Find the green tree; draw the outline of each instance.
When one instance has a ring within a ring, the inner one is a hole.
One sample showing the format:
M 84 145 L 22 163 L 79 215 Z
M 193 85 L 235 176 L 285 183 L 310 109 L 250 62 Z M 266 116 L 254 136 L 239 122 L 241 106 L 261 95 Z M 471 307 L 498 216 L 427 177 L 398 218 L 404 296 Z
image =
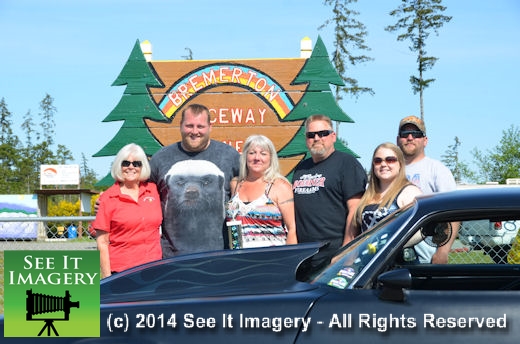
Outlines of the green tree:
M 442 4 L 442 0 L 402 0 L 401 5 L 396 9 L 390 12 L 390 15 L 399 19 L 395 25 L 386 26 L 385 31 L 394 32 L 398 31 L 402 32 L 397 37 L 398 41 L 410 40 L 412 42 L 408 49 L 417 54 L 418 69 L 419 75 L 417 76 L 411 75 L 410 80 L 414 94 L 419 93 L 420 101 L 420 109 L 421 119 L 424 119 L 424 109 L 423 92 L 436 79 L 424 79 L 424 73 L 433 67 L 439 58 L 427 56 L 426 47 L 426 42 L 429 36 L 432 31 L 438 35 L 438 29 L 451 20 L 452 16 L 446 16 L 442 14 L 446 9 Z
M 318 29 L 322 29 L 330 25 L 334 26 L 334 50 L 332 53 L 332 62 L 336 70 L 344 82 L 344 86 L 335 86 L 335 97 L 337 102 L 343 99 L 343 94 L 347 94 L 357 99 L 361 93 L 368 93 L 372 95 L 375 93 L 371 88 L 365 87 L 361 87 L 356 79 L 348 72 L 350 67 L 373 60 L 374 59 L 361 53 L 367 51 L 371 49 L 365 44 L 365 39 L 368 33 L 364 24 L 355 18 L 360 13 L 349 8 L 350 5 L 358 0 L 324 0 L 324 4 L 328 6 L 332 6 L 333 15 L 322 24 Z M 339 126 L 340 122 L 336 122 L 336 133 L 339 134 Z
M 55 126 L 55 122 L 54 117 L 57 111 L 54 105 L 54 99 L 47 93 L 40 103 L 40 110 L 39 114 L 40 122 L 40 130 L 36 130 L 33 118 L 30 111 L 25 114 L 22 128 L 25 132 L 26 139 L 25 146 L 21 148 L 23 158 L 19 160 L 18 169 L 18 173 L 24 184 L 24 193 L 30 193 L 39 188 L 40 172 L 40 166 L 44 164 L 64 164 L 73 159 L 72 153 L 66 146 L 59 144 L 54 148 Z
M 503 135 L 499 144 L 492 149 L 487 151 L 487 153 L 482 152 L 476 148 L 472 152 L 479 168 L 479 172 L 480 182 L 498 182 L 502 184 L 509 178 L 520 178 L 520 129 L 516 126 L 512 124 L 509 129 L 503 131 Z
M 13 134 L 12 125 L 12 114 L 8 109 L 4 97 L 0 101 L 0 174 L 3 178 L 0 178 L 0 193 L 13 193 L 20 188 L 21 181 L 17 173 L 17 166 L 20 160 L 20 143 L 18 137 Z
M 148 87 L 164 87 L 161 81 L 157 79 L 155 74 L 150 66 L 147 62 L 143 54 L 138 39 L 127 61 L 119 75 L 111 86 L 126 86 L 123 96 L 116 106 L 102 122 L 119 121 L 124 121 L 122 126 L 113 139 L 99 151 L 93 155 L 94 157 L 107 156 L 115 156 L 122 147 L 127 144 L 133 142 L 141 146 L 146 154 L 150 156 L 162 147 L 152 134 L 146 124 L 144 120 L 149 119 L 158 122 L 168 122 L 168 120 L 157 107 L 148 90 Z M 109 173 L 98 184 L 98 186 L 105 186 L 110 185 L 114 182 Z
M 94 170 L 89 167 L 89 163 L 88 160 L 84 154 L 83 152 L 81 155 L 80 173 L 81 171 L 81 188 L 89 189 L 93 189 L 94 188 L 96 183 L 97 183 L 97 176 Z
M 55 144 L 55 121 L 54 117 L 57 111 L 54 105 L 54 99 L 47 93 L 40 103 L 38 127 L 35 123 L 35 119 L 30 110 L 24 115 L 21 126 L 25 141 L 20 140 L 12 131 L 12 115 L 8 109 L 5 99 L 0 100 L 0 175 L 0 193 L 13 194 L 31 193 L 39 187 L 40 174 L 40 164 L 65 164 L 73 159 L 71 151 L 63 144 Z
M 74 160 L 72 153 L 65 145 L 59 144 L 58 143 L 55 155 L 55 160 L 57 164 L 65 164 L 70 160 Z
M 42 131 L 38 133 L 37 139 L 41 139 L 42 135 L 47 139 L 43 140 L 48 142 L 49 146 L 52 146 L 54 142 L 55 130 L 55 122 L 54 117 L 56 113 L 57 109 L 54 105 L 54 99 L 47 93 L 40 103 L 40 124 Z
M 362 93 L 366 93 L 374 94 L 373 89 L 366 87 L 361 87 L 356 79 L 347 74 L 350 66 L 352 66 L 374 60 L 370 57 L 365 55 L 355 55 L 360 52 L 372 50 L 365 44 L 365 39 L 368 33 L 364 24 L 356 19 L 360 13 L 349 8 L 349 4 L 358 2 L 356 0 L 324 0 L 324 4 L 332 7 L 333 16 L 325 21 L 318 29 L 322 29 L 330 25 L 334 26 L 334 50 L 332 53 L 332 62 L 337 72 L 344 82 L 344 86 L 335 86 L 336 101 L 343 100 L 342 93 L 348 94 L 357 98 Z
M 8 110 L 7 105 L 3 97 L 0 101 L 0 143 L 4 143 L 9 140 L 9 138 L 13 136 L 12 125 L 12 113 Z
M 25 134 L 25 143 L 26 147 L 30 148 L 32 146 L 33 142 L 34 132 L 35 134 L 33 117 L 31 116 L 31 112 L 29 109 L 26 114 L 25 114 L 23 118 L 24 120 L 21 126 L 21 127 Z
M 461 142 L 458 137 L 455 137 L 454 140 L 455 141 L 453 145 L 448 146 L 448 150 L 441 156 L 441 160 L 451 171 L 457 183 L 462 183 L 463 181 L 472 182 L 476 180 L 475 174 L 469 167 L 466 163 L 460 161 L 459 156 L 459 149 L 461 145 Z
M 19 193 L 30 193 L 31 186 L 30 182 L 35 173 L 33 163 L 32 156 L 33 148 L 36 132 L 34 128 L 35 124 L 30 109 L 25 114 L 23 118 L 24 120 L 21 125 L 22 130 L 25 134 L 25 144 L 21 150 L 22 152 L 22 159 L 19 161 L 18 168 L 19 177 L 23 186 L 23 187 Z

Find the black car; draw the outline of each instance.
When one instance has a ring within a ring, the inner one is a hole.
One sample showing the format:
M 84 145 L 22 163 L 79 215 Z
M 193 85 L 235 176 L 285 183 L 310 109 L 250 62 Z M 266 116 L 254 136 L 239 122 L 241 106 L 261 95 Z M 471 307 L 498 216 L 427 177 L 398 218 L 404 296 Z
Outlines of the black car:
M 433 247 L 445 244 L 460 225 L 468 221 L 511 221 L 520 218 L 520 189 L 505 189 L 461 190 L 419 197 L 415 203 L 393 214 L 340 250 L 329 266 L 307 280 L 296 280 L 299 266 L 327 243 L 302 244 L 280 247 L 222 251 L 180 256 L 144 265 L 107 278 L 101 282 L 101 338 L 80 339 L 70 338 L 37 338 L 54 342 L 87 343 L 341 343 L 349 342 L 428 343 L 516 343 L 520 337 L 520 266 L 495 263 L 481 252 L 465 249 L 461 246 L 453 247 L 449 265 L 418 264 L 411 241 L 424 240 Z

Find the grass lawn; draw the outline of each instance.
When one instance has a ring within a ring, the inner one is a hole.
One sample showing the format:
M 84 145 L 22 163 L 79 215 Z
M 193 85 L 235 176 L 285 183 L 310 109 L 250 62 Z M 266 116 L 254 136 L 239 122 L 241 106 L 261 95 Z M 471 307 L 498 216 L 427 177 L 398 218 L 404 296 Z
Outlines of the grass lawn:
M 478 250 L 474 251 L 454 251 L 450 252 L 448 259 L 449 264 L 494 264 L 494 262 L 489 255 L 485 254 L 483 251 Z

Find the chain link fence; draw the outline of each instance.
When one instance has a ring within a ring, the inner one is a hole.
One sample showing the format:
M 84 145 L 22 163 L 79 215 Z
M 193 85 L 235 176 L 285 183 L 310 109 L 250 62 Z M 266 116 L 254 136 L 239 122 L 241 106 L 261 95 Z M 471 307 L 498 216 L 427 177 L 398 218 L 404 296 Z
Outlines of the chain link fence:
M 507 264 L 507 255 L 520 227 L 520 220 L 497 221 L 483 220 L 476 220 L 463 222 L 459 231 L 458 239 L 463 246 L 467 247 L 471 251 L 481 251 L 490 258 L 492 262 L 499 264 Z

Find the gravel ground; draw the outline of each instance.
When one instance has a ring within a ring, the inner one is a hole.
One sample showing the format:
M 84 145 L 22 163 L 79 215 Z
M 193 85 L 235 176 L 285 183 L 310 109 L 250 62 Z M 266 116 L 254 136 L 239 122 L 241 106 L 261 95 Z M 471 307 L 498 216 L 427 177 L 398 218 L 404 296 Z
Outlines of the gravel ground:
M 62 239 L 58 239 L 52 240 L 47 241 L 0 241 L 0 251 L 11 250 L 86 250 L 97 249 L 95 240 L 89 241 L 81 241 Z

